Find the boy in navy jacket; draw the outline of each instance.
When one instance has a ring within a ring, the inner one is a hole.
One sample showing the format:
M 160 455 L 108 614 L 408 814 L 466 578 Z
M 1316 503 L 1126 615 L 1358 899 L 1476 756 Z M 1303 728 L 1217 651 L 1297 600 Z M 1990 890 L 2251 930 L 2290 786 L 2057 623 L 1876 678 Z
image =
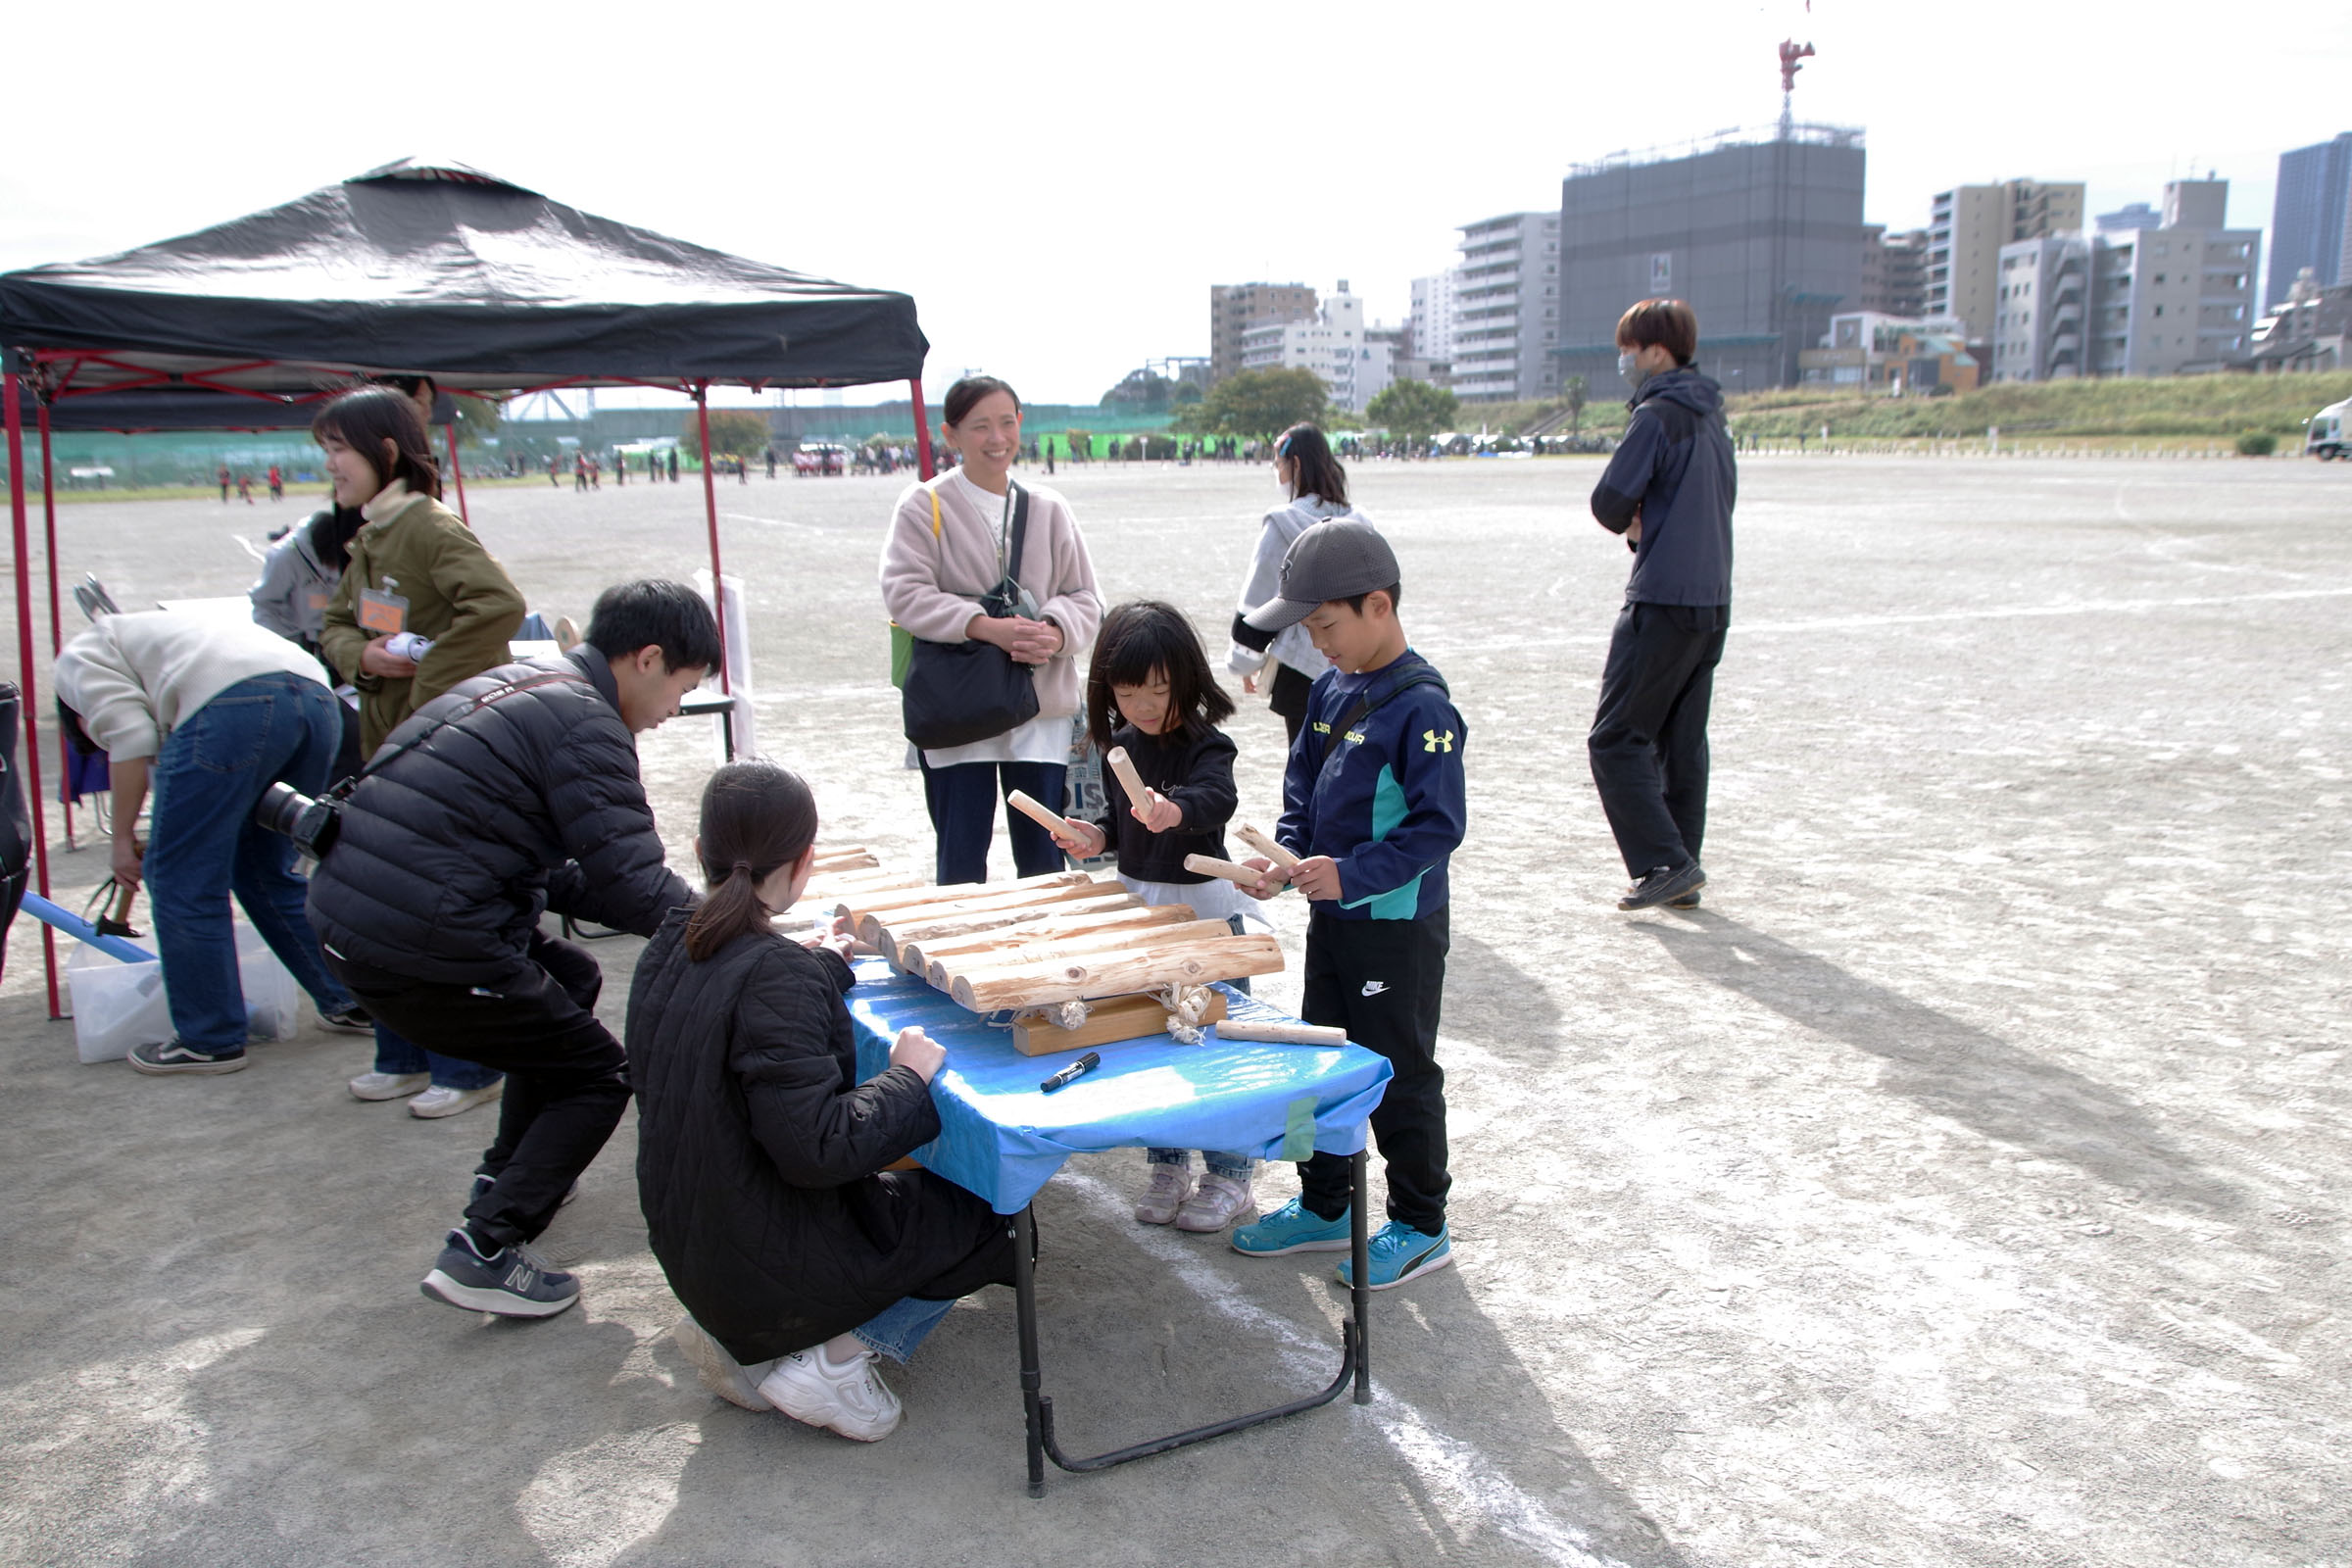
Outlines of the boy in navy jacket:
M 1346 517 L 1313 524 L 1298 537 L 1284 560 L 1278 597 L 1246 618 L 1265 632 L 1302 621 L 1336 667 L 1316 680 L 1285 772 L 1285 808 L 1274 837 L 1302 859 L 1286 874 L 1261 859 L 1247 862 L 1269 872 L 1261 899 L 1288 882 L 1311 900 L 1301 1014 L 1310 1022 L 1344 1027 L 1349 1039 L 1388 1057 L 1396 1072 L 1370 1125 L 1388 1174 L 1388 1221 L 1370 1240 L 1368 1286 L 1383 1290 L 1451 1262 L 1444 1205 L 1449 1185 L 1442 1071 L 1435 1058 L 1448 934 L 1447 860 L 1465 833 L 1464 724 L 1436 669 L 1410 649 L 1396 612 L 1400 576 L 1393 551 L 1369 523 Z M 1234 1249 L 1253 1256 L 1350 1249 L 1349 1160 L 1319 1151 L 1300 1166 L 1301 1196 L 1232 1237 Z M 1349 1262 L 1341 1263 L 1340 1279 L 1352 1285 Z

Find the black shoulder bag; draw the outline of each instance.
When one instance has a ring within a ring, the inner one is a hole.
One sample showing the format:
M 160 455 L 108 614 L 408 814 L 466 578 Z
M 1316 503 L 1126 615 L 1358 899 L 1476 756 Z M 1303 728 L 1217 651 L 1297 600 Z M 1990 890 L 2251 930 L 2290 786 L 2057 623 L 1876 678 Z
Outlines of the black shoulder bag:
M 1033 719 L 1039 710 L 1033 666 L 1015 662 L 1007 652 L 993 644 L 966 638 L 953 643 L 914 639 L 902 694 L 903 727 L 907 741 L 924 751 L 959 747 L 1004 734 Z M 1022 559 L 1029 496 L 1018 484 L 1009 484 L 1007 500 L 1009 521 L 1000 539 L 1000 581 L 979 600 L 979 610 L 993 619 L 1013 615 L 1022 593 L 1016 576 Z

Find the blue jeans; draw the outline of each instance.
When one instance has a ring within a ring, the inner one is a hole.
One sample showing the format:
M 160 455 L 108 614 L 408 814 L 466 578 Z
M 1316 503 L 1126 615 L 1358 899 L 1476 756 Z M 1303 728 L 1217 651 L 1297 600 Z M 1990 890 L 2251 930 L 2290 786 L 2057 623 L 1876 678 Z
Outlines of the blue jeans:
M 292 841 L 254 822 L 252 813 L 270 783 L 282 781 L 314 797 L 325 786 L 342 733 L 338 703 L 325 685 L 289 673 L 270 673 L 234 683 L 186 718 L 167 739 L 151 767 L 153 817 L 143 869 L 174 1031 L 188 1049 L 215 1055 L 240 1054 L 247 1041 L 247 1020 L 236 960 L 229 905 L 231 893 L 260 935 L 322 1012 L 350 1007 L 353 999 L 326 969 L 305 911 L 306 882 L 295 872 Z
M 905 1365 L 920 1342 L 945 1318 L 955 1305 L 954 1300 L 932 1300 L 905 1297 L 863 1324 L 850 1331 L 867 1348 Z
M 479 1090 L 499 1081 L 504 1074 L 474 1062 L 432 1052 L 416 1045 L 379 1022 L 375 1026 L 376 1047 L 373 1071 L 397 1077 L 429 1072 L 432 1085 L 464 1091 Z

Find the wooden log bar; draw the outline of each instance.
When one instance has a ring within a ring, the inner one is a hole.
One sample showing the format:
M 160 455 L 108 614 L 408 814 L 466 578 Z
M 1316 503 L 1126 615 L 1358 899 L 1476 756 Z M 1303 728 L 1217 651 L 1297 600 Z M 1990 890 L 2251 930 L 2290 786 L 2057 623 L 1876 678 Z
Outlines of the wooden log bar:
M 1234 832 L 1247 846 L 1267 858 L 1278 867 L 1289 869 L 1299 863 L 1299 858 L 1279 844 L 1271 834 L 1250 822 L 1243 821 L 1235 825 Z
M 1069 870 L 1000 883 L 923 884 L 908 888 L 882 892 L 844 902 L 840 911 L 858 919 L 867 914 L 905 909 L 923 905 L 968 900 L 979 896 L 1054 888 L 1095 880 L 1090 872 Z
M 985 932 L 1035 925 L 1050 920 L 1072 919 L 1107 914 L 1128 913 L 1143 907 L 1142 902 L 1122 892 L 1029 908 L 1015 907 L 967 914 L 917 925 L 883 928 L 882 933 L 894 952 L 912 946 Z
M 981 975 L 997 969 L 1017 968 L 1083 956 L 1097 961 L 1113 954 L 1165 944 L 1184 944 L 1232 938 L 1232 930 L 1223 920 L 1198 920 L 1158 926 L 1084 934 L 1048 942 L 1033 942 L 1010 949 L 928 958 L 918 970 L 912 958 L 905 966 L 911 972 L 920 972 L 935 989 L 950 990 L 957 975 Z
M 865 915 L 858 924 L 858 937 L 878 947 L 893 948 L 906 940 L 919 940 L 918 933 L 949 934 L 936 927 L 968 918 L 1001 915 L 1009 917 L 999 923 L 1018 923 L 1023 917 L 1042 918 L 1051 913 L 1092 913 L 1141 903 L 1117 884 L 1089 884 L 1046 890 L 1024 903 L 1017 895 L 990 901 L 974 901 L 968 905 L 924 906 L 907 911 Z
M 1275 972 L 1284 966 L 1280 946 L 1271 935 L 1247 935 L 1195 943 L 1155 944 L 1098 956 L 994 970 L 982 977 L 960 976 L 952 983 L 951 994 L 957 1003 L 977 1012 L 1144 992 L 1164 985 L 1194 985 Z
M 1235 1020 L 1228 1018 L 1216 1024 L 1215 1034 L 1219 1039 L 1279 1044 L 1335 1047 L 1347 1044 L 1346 1032 L 1343 1028 L 1310 1024 Z
M 934 958 L 952 958 L 992 952 L 1013 950 L 1029 942 L 1060 940 L 1098 932 L 1130 931 L 1189 923 L 1197 917 L 1194 910 L 1184 904 L 1152 906 L 1138 905 L 1093 914 L 1050 917 L 1036 921 L 1004 924 L 942 937 L 901 938 L 899 952 L 901 966 L 912 972 L 923 972 Z
M 1139 808 L 1148 806 L 1152 792 L 1142 779 L 1123 747 L 1114 747 L 1106 754 L 1105 760 L 1117 775 L 1126 793 L 1130 807 Z
M 1197 874 L 1228 880 L 1247 888 L 1254 888 L 1263 886 L 1263 875 L 1255 869 L 1234 862 L 1195 854 L 1185 857 L 1184 868 Z

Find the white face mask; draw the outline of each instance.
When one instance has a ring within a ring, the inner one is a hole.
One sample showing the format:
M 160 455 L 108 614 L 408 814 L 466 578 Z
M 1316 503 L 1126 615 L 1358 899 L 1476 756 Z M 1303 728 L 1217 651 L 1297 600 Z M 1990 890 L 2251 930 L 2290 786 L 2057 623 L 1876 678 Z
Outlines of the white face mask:
M 1637 391 L 1648 378 L 1648 372 L 1638 367 L 1636 351 L 1620 351 L 1617 362 L 1617 368 L 1620 374 L 1628 383 L 1631 388 Z

